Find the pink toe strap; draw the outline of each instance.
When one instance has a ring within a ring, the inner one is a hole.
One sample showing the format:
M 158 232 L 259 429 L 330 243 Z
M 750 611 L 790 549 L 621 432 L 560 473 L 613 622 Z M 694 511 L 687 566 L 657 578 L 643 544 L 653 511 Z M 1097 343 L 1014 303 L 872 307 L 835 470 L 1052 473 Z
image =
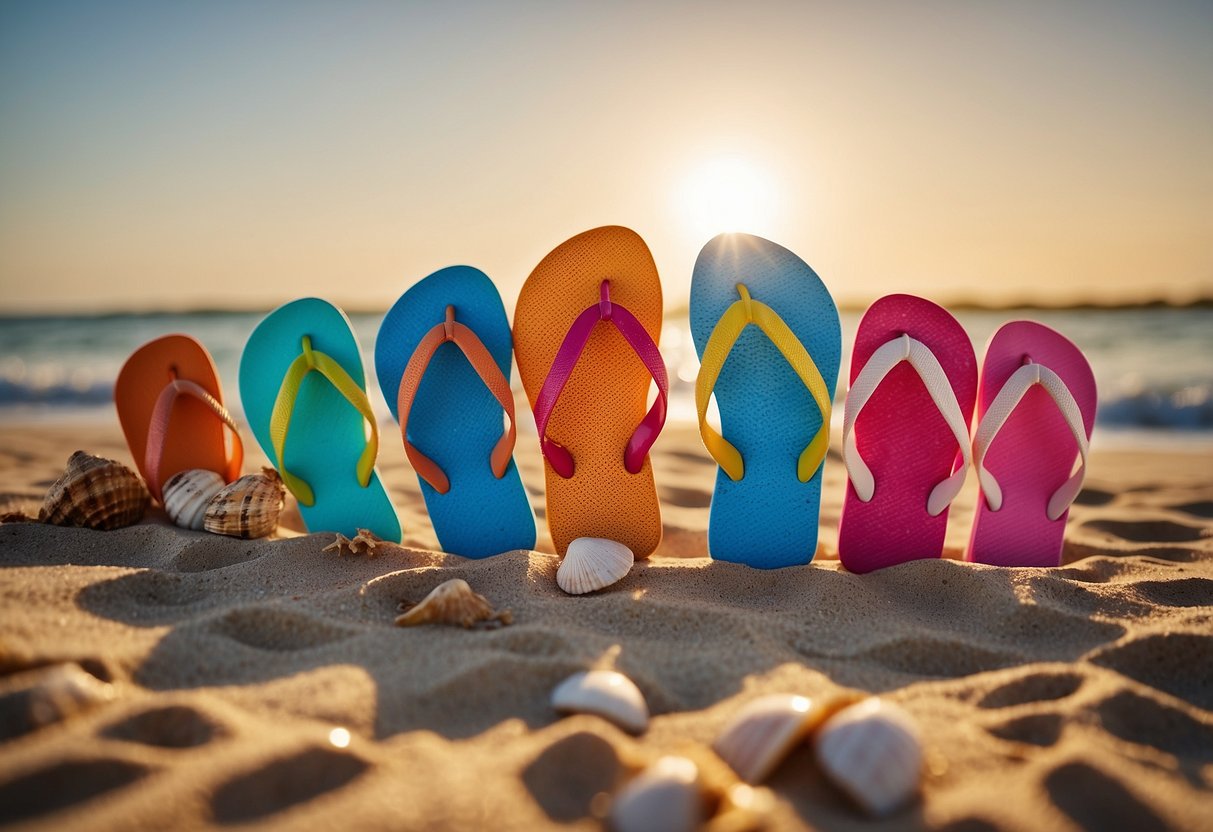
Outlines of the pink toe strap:
M 243 450 L 241 438 L 235 422 L 225 407 L 203 387 L 195 382 L 182 379 L 175 379 L 163 388 L 156 401 L 149 423 L 144 465 L 149 490 L 155 499 L 162 501 L 163 480 L 160 469 L 173 407 L 179 396 L 187 395 L 201 402 L 211 410 L 219 421 L 229 429 L 234 439 L 231 452 L 226 461 L 225 471 L 218 471 L 228 483 L 239 477 L 243 460 Z
M 543 454 L 558 474 L 565 478 L 572 478 L 576 465 L 569 451 L 546 434 L 546 429 L 557 400 L 568 381 L 597 323 L 603 321 L 614 325 L 633 349 L 657 384 L 659 396 L 634 431 L 624 450 L 625 469 L 633 475 L 641 470 L 648 452 L 661 431 L 667 415 L 668 378 L 665 366 L 657 346 L 643 325 L 624 307 L 610 300 L 609 281 L 604 280 L 600 287 L 600 302 L 581 313 L 569 329 L 559 349 L 535 402 L 534 411 Z

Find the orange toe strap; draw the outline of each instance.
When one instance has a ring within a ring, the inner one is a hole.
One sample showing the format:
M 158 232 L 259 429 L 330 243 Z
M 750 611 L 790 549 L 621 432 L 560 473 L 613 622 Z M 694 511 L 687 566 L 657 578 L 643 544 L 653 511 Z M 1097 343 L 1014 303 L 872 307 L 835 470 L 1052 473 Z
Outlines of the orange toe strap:
M 442 344 L 450 342 L 458 346 L 485 386 L 499 402 L 508 418 L 508 425 L 492 450 L 489 461 L 492 472 L 499 479 L 504 476 L 510 462 L 516 438 L 514 400 L 509 384 L 488 349 L 470 328 L 454 320 L 454 306 L 446 306 L 446 321 L 432 328 L 419 342 L 408 362 L 401 379 L 398 392 L 397 407 L 401 433 L 407 457 L 419 476 L 440 494 L 446 494 L 450 487 L 448 478 L 440 466 L 414 446 L 408 439 L 407 426 L 410 412 L 419 386 L 433 356 Z

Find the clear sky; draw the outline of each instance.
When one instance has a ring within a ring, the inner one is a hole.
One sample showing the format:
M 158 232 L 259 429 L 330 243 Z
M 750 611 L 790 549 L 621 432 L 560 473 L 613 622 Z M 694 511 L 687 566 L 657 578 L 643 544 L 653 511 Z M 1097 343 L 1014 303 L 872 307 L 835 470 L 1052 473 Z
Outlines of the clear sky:
M 405 287 L 440 266 L 468 262 L 493 276 L 511 310 L 518 286 L 545 252 L 579 231 L 602 224 L 630 225 L 650 242 L 672 307 L 685 301 L 694 256 L 713 233 L 734 230 L 761 234 L 792 248 L 817 269 L 841 301 L 863 302 L 893 290 L 943 299 L 1069 301 L 1213 295 L 1213 2 L 1185 2 L 662 3 L 544 2 L 57 2 L 0 4 L 0 311 L 219 307 L 266 308 L 303 294 L 318 294 L 359 309 L 385 308 Z

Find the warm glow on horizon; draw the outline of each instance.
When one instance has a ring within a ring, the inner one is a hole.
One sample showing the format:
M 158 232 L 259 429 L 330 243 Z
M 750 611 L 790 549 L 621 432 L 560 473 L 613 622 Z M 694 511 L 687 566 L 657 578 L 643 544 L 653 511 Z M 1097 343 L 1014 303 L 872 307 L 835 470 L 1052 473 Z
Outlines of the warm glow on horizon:
M 689 233 L 699 240 L 706 240 L 720 233 L 741 232 L 770 235 L 770 228 L 777 215 L 777 195 L 773 178 L 750 159 L 740 154 L 730 154 L 711 158 L 691 168 L 684 177 L 677 194 L 677 210 Z

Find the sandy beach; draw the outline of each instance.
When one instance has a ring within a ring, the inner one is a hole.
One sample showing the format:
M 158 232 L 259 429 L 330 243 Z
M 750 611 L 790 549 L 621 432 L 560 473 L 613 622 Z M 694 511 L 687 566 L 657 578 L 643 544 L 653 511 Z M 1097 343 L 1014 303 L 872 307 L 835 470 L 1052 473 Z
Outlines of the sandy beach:
M 834 451 L 827 465 L 820 552 L 811 567 L 764 572 L 705 558 L 708 506 L 715 472 L 692 429 L 677 425 L 664 434 L 653 454 L 666 529 L 661 549 L 620 583 L 593 596 L 567 597 L 555 586 L 551 544 L 477 561 L 437 553 L 413 474 L 395 445 L 381 452 L 381 469 L 405 521 L 405 544 L 371 558 L 322 552 L 332 535 L 298 535 L 298 515 L 288 510 L 279 540 L 243 541 L 176 529 L 155 509 L 141 525 L 107 533 L 12 522 L 0 527 L 0 696 L 5 737 L 0 748 L 0 819 L 32 828 L 186 828 L 243 824 L 259 828 L 472 829 L 598 828 L 604 800 L 640 765 L 669 753 L 689 754 L 718 781 L 731 775 L 707 748 L 730 715 L 756 696 L 775 691 L 825 697 L 846 688 L 883 694 L 912 713 L 925 737 L 927 770 L 919 802 L 883 821 L 870 821 L 822 778 L 807 747 L 794 752 L 769 781 L 771 829 L 1208 829 L 1213 817 L 1213 498 L 1209 455 L 1098 450 L 1068 529 L 1064 567 L 1050 570 L 978 567 L 951 559 L 917 562 L 858 577 L 838 567 L 835 544 L 844 473 Z M 130 462 L 117 425 L 9 425 L 0 434 L 0 488 L 4 511 L 32 506 L 76 447 Z M 633 737 L 596 716 L 559 717 L 548 694 L 566 675 L 591 667 L 615 667 L 638 683 L 654 716 L 646 732 Z M 495 631 L 393 627 L 397 607 L 452 577 L 464 578 L 516 623 Z M 58 721 L 30 715 L 27 690 L 61 672 L 59 663 L 73 663 L 106 684 L 104 696 Z M 954 509 L 947 548 L 954 559 L 963 549 L 976 490 L 971 483 Z M 542 474 L 532 435 L 517 452 L 524 479 L 542 518 Z

